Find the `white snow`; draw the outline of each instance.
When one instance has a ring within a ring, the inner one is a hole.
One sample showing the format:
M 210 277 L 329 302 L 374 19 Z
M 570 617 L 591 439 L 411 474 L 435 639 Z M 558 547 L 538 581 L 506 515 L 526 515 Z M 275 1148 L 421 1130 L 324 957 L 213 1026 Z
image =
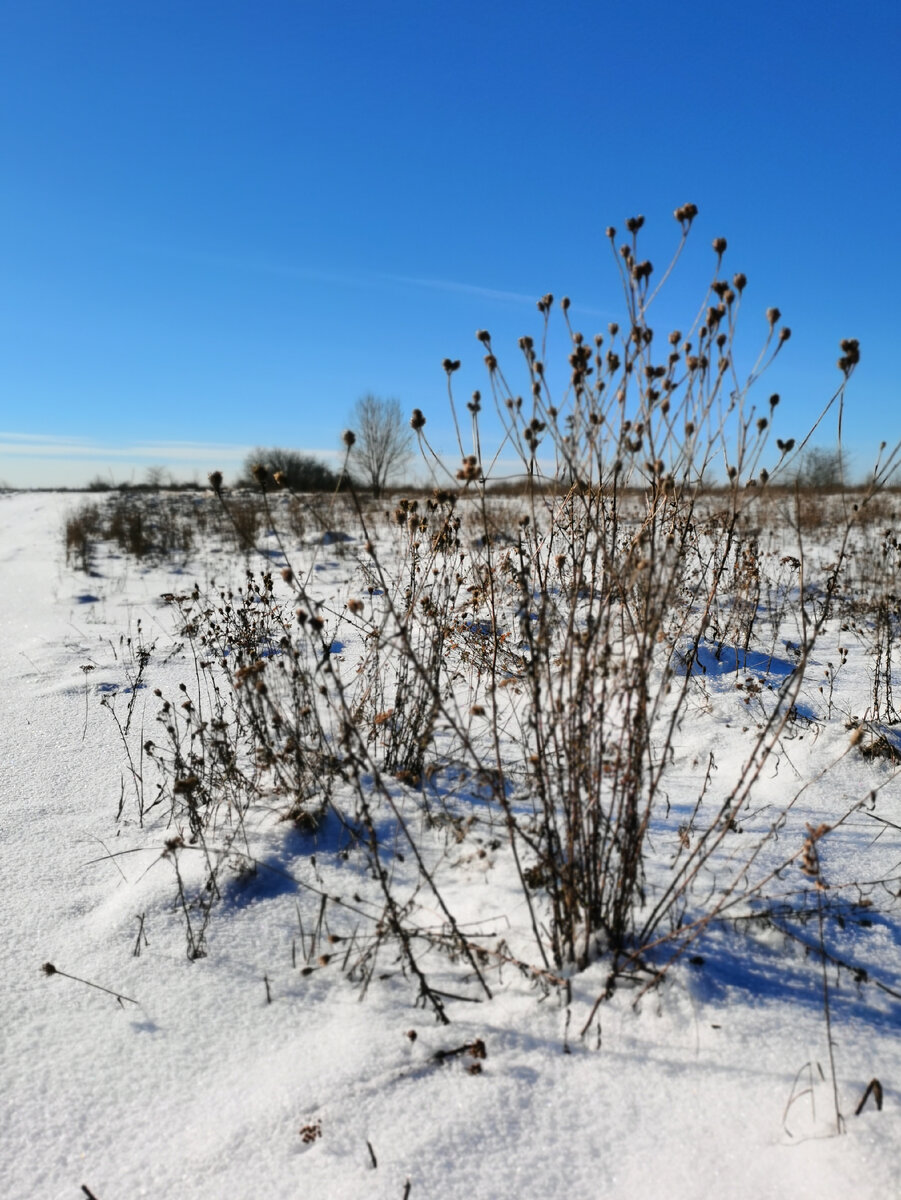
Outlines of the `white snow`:
M 493 1000 L 446 1002 L 451 1025 L 439 1025 L 388 954 L 365 994 L 342 971 L 338 949 L 329 964 L 304 975 L 298 907 L 309 938 L 317 904 L 285 876 L 310 869 L 311 840 L 271 818 L 250 830 L 254 854 L 274 868 L 233 886 L 211 913 L 205 958 L 189 961 L 162 819 L 139 825 L 123 743 L 102 696 L 124 720 L 130 664 L 124 636 L 157 643 L 135 704 L 131 746 L 152 735 L 158 703 L 152 688 L 195 687 L 195 666 L 160 595 L 207 583 L 203 554 L 179 574 L 101 555 L 93 578 L 64 565 L 61 527 L 72 496 L 22 493 L 0 496 L 0 915 L 3 992 L 0 1192 L 9 1197 L 75 1198 L 84 1186 L 100 1200 L 129 1198 L 372 1197 L 417 1198 L 584 1197 L 877 1198 L 897 1196 L 901 1169 L 901 1003 L 871 982 L 856 985 L 848 972 L 829 971 L 837 1086 L 847 1132 L 835 1137 L 820 961 L 772 929 L 715 929 L 695 947 L 704 963 L 678 962 L 661 987 L 633 1005 L 637 989 L 621 986 L 579 1037 L 607 976 L 601 960 L 573 978 L 569 1009 L 555 990 L 545 997 L 512 967 L 488 972 Z M 889 764 L 850 754 L 842 712 L 864 714 L 870 661 L 860 644 L 835 685 L 842 709 L 828 715 L 813 672 L 802 699 L 814 720 L 798 721 L 777 775 L 768 774 L 754 800 L 759 811 L 810 780 L 793 813 L 798 826 L 833 819 L 876 788 L 875 818 L 859 811 L 824 850 L 829 878 L 871 880 L 898 874 L 901 795 Z M 749 754 L 748 710 L 734 676 L 768 671 L 759 657 L 737 657 L 729 673 L 712 668 L 699 678 L 695 715 L 678 740 L 684 760 L 715 738 L 722 772 Z M 480 857 L 463 846 L 445 854 L 442 878 L 468 918 L 515 942 L 526 914 L 503 850 Z M 901 931 L 893 897 L 883 888 L 869 924 L 856 925 L 835 951 L 897 989 L 901 978 Z M 344 598 L 355 559 L 319 549 L 317 588 Z M 319 868 L 327 891 L 354 891 L 359 864 L 342 865 L 324 837 Z M 695 803 L 704 767 L 688 767 L 670 796 L 673 805 Z M 853 1111 L 874 1076 L 882 1083 L 885 1107 Z M 487 1057 L 434 1055 L 483 1040 Z M 771 672 L 775 694 L 792 669 L 788 654 Z M 353 662 L 353 630 L 342 625 L 339 650 Z M 459 990 L 460 970 L 447 969 L 447 991 Z M 123 1000 L 64 976 L 64 972 L 117 993 Z M 833 659 L 835 640 L 816 658 Z

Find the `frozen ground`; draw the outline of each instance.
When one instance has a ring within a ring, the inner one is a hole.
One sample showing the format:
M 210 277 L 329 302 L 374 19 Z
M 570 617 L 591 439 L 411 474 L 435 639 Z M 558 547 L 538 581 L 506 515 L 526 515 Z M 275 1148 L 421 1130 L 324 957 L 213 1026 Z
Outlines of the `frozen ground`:
M 93 578 L 63 566 L 60 523 L 72 497 L 21 494 L 0 496 L 0 824 L 3 1009 L 0 1188 L 5 1196 L 126 1198 L 351 1197 L 723 1197 L 891 1197 L 901 1175 L 901 1004 L 886 992 L 831 971 L 836 1079 L 848 1132 L 836 1137 L 819 962 L 769 930 L 742 937 L 722 931 L 698 947 L 703 963 L 683 964 L 635 1009 L 624 987 L 603 1008 L 584 1039 L 578 1034 L 606 978 L 602 963 L 574 978 L 570 1013 L 554 993 L 543 999 L 513 971 L 492 978 L 493 1001 L 447 1001 L 450 1026 L 436 1024 L 399 971 L 372 982 L 364 999 L 335 963 L 300 973 L 296 888 L 273 870 L 234 888 L 212 914 L 206 958 L 189 962 L 162 828 L 133 821 L 120 734 L 99 699 L 115 692 L 120 716 L 129 700 L 124 635 L 158 642 L 133 719 L 151 729 L 156 705 L 151 689 L 193 683 L 193 661 L 176 652 L 172 615 L 158 596 L 191 585 L 194 577 L 103 558 Z M 807 819 L 819 823 L 876 787 L 878 814 L 901 825 L 901 801 L 888 764 L 843 756 L 848 734 L 838 717 L 815 724 L 789 748 L 796 769 L 812 778 Z M 506 929 L 524 918 L 499 858 L 496 868 L 474 859 L 458 867 L 475 918 Z M 856 927 L 843 949 L 896 989 L 901 979 L 899 925 L 891 910 Z M 867 878 L 867 850 L 881 827 L 874 874 L 886 875 L 901 856 L 896 828 L 859 818 L 828 868 Z M 310 844 L 274 822 L 255 831 L 257 853 L 286 874 L 309 862 Z M 724 757 L 741 733 L 729 716 L 737 699 L 713 677 L 705 720 L 720 721 Z M 853 1111 L 873 1077 L 881 1081 L 885 1107 Z M 486 1058 L 435 1056 L 482 1039 Z M 347 563 L 325 569 L 320 586 L 340 586 Z M 851 661 L 843 685 L 867 692 Z M 109 989 L 123 1000 L 66 977 L 63 972 Z M 811 686 L 811 717 L 822 700 Z M 123 820 L 115 821 L 125 780 Z

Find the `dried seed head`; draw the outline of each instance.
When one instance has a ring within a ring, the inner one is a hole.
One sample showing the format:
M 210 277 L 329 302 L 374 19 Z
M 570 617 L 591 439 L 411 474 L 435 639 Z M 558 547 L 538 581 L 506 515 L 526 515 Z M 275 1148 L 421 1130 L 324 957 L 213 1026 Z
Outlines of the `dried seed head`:
M 490 333 L 486 330 L 482 329 L 477 331 L 476 334 L 477 339 L 487 345 L 490 343 L 491 339 Z
M 411 428 L 418 433 L 426 424 L 426 419 L 420 408 L 414 408 L 411 415 L 410 424 Z
M 698 206 L 692 203 L 682 205 L 674 210 L 674 218 L 682 224 L 689 226 L 698 213 Z
M 347 449 L 351 449 L 356 441 L 356 436 L 352 429 L 348 429 L 343 432 L 342 441 Z
M 569 297 L 565 296 L 561 298 L 560 304 L 561 308 L 565 313 L 569 310 L 570 306 L 570 301 Z
M 717 255 L 721 257 L 725 252 L 727 248 L 727 240 L 723 237 L 717 237 L 713 239 L 712 246 Z
M 733 283 L 736 290 L 740 293 L 742 292 L 747 284 L 747 278 L 745 274 L 740 271 L 733 276 Z
M 771 307 L 766 310 L 766 317 L 771 329 L 777 323 L 781 316 L 781 311 L 776 307 Z
M 783 326 L 779 332 L 779 342 L 781 343 L 787 341 L 791 336 L 791 328 Z
M 845 375 L 849 375 L 851 370 L 860 360 L 859 339 L 842 339 L 840 345 L 843 352 L 842 356 L 838 361 L 838 365 Z
M 447 373 L 449 375 L 459 369 L 461 364 L 459 360 L 452 360 L 449 358 L 445 358 L 442 364 L 444 369 Z
M 644 223 L 645 218 L 641 215 L 629 218 L 626 222 L 626 227 L 628 231 L 634 235 L 640 230 Z
M 213 490 L 216 495 L 220 495 L 223 482 L 223 476 L 221 471 L 216 470 L 208 474 L 208 479 Z
M 652 263 L 647 260 L 635 265 L 632 269 L 632 277 L 638 282 L 649 279 L 653 269 Z

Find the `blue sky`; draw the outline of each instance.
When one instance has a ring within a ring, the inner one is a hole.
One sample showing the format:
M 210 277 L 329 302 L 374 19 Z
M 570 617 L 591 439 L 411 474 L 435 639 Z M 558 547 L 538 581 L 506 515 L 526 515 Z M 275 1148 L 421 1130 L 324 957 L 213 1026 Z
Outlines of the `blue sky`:
M 844 433 L 857 470 L 866 470 L 881 441 L 901 438 L 901 411 L 893 353 L 899 339 L 901 119 L 901 8 L 895 0 L 739 3 L 506 2 L 238 0 L 32 0 L 0 7 L 0 480 L 22 487 L 82 483 L 93 476 L 140 479 L 148 463 L 168 465 L 178 478 L 234 467 L 253 444 L 335 453 L 355 399 L 368 390 L 424 409 L 437 448 L 453 452 L 442 358 L 460 358 L 459 396 L 486 385 L 475 329 L 490 328 L 502 363 L 516 364 L 518 336 L 539 331 L 535 300 L 547 291 L 571 296 L 576 325 L 590 335 L 623 314 L 618 276 L 603 229 L 642 212 L 646 255 L 661 266 L 679 236 L 672 209 L 691 200 L 701 209 L 685 257 L 659 304 L 661 325 L 690 323 L 712 270 L 711 238 L 728 237 L 727 269 L 749 275 L 741 316 L 749 352 L 765 334 L 764 309 L 778 304 L 794 335 L 763 390 L 782 392 L 781 436 L 800 436 L 836 387 L 839 338 L 859 337 L 862 360 L 848 393 Z

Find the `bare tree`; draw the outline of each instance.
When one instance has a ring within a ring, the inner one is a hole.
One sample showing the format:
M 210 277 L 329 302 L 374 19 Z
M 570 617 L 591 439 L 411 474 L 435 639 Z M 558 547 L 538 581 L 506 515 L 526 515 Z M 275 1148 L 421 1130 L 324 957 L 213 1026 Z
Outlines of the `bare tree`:
M 169 473 L 165 467 L 160 465 L 150 465 L 145 470 L 145 486 L 151 490 L 158 490 L 166 486 Z
M 839 447 L 832 448 L 814 446 L 804 452 L 796 473 L 796 481 L 801 488 L 822 489 L 838 486 L 844 482 L 847 466 L 843 450 Z
M 354 471 L 364 485 L 370 488 L 376 498 L 380 497 L 390 481 L 400 470 L 410 454 L 412 436 L 400 405 L 396 398 L 383 398 L 368 392 L 355 403 L 351 419 L 351 428 L 356 436 L 353 453 Z

